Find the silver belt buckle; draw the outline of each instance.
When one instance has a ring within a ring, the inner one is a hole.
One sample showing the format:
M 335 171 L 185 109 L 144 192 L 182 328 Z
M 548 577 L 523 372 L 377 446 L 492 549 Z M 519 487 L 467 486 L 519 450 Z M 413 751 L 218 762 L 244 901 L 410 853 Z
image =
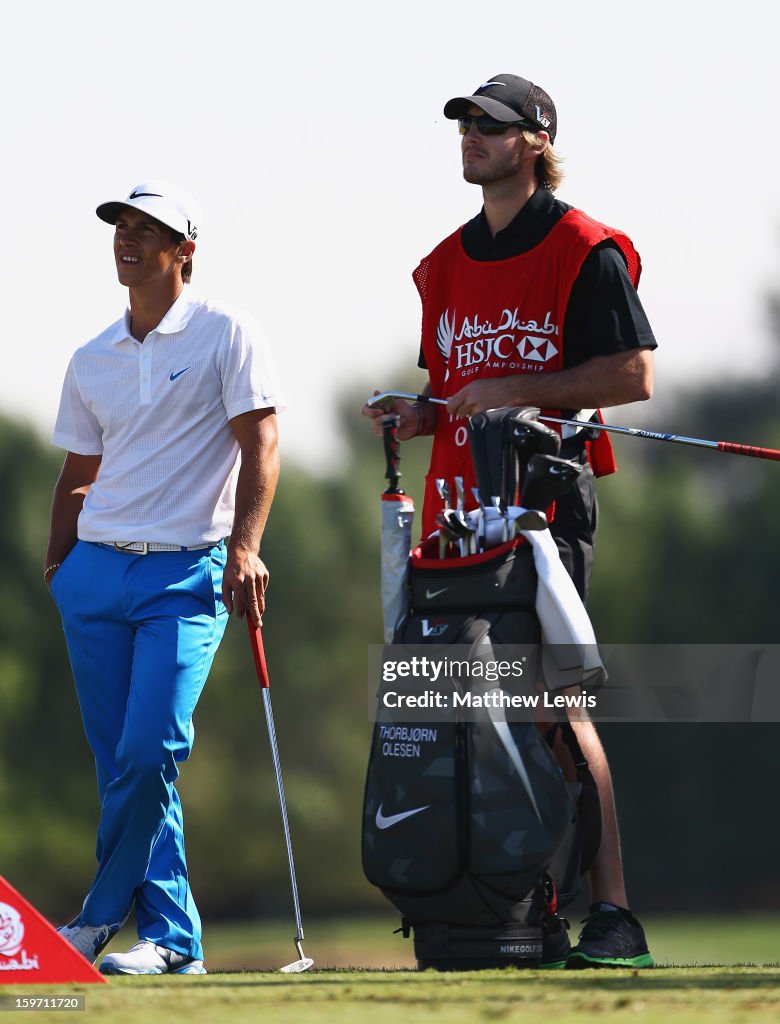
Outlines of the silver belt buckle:
M 120 551 L 126 553 L 132 553 L 144 555 L 147 555 L 149 551 L 149 546 L 148 542 L 130 542 L 127 544 L 121 544 L 115 541 L 113 545 L 117 551 Z M 136 550 L 133 545 L 141 544 L 141 551 Z

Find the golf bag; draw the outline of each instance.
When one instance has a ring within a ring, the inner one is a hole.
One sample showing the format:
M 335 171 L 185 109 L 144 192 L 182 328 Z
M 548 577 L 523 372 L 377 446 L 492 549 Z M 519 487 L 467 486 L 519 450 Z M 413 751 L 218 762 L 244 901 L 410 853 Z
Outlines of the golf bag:
M 404 936 L 412 933 L 418 967 L 451 970 L 540 964 L 545 920 L 577 895 L 580 877 L 594 857 L 601 838 L 597 789 L 568 724 L 561 727 L 577 770 L 577 779 L 567 783 L 546 739 L 530 716 L 509 722 L 501 709 L 471 705 L 467 713 L 452 709 L 467 693 L 480 698 L 497 687 L 483 676 L 454 676 L 436 684 L 450 709 L 413 721 L 384 702 L 385 693 L 419 695 L 421 682 L 398 679 L 381 683 L 364 797 L 362 851 L 364 872 L 401 913 Z M 525 676 L 535 681 L 540 659 L 541 626 L 536 612 L 537 578 L 532 545 L 519 538 L 473 558 L 437 559 L 423 546 L 410 559 L 406 591 L 408 609 L 396 628 L 392 643 L 420 655 L 433 644 L 468 648 L 467 661 L 493 662 L 502 645 L 522 646 L 526 653 Z

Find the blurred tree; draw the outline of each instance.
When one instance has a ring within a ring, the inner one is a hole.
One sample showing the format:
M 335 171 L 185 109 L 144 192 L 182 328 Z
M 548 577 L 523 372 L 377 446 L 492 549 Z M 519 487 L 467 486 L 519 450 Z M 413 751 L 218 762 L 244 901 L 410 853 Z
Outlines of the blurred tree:
M 600 641 L 615 643 L 744 644 L 768 645 L 780 642 L 777 618 L 777 581 L 780 577 L 780 464 L 633 438 L 617 439 L 620 473 L 600 483 L 601 527 L 590 609 Z M 776 867 L 780 838 L 780 823 L 770 809 L 779 779 L 775 752 L 780 724 L 625 725 L 600 726 L 615 782 L 631 899 L 644 912 L 657 909 L 703 911 L 777 908 L 780 904 L 780 879 Z M 763 378 L 680 392 L 654 428 L 691 436 L 780 448 L 780 413 L 776 383 L 770 371 Z

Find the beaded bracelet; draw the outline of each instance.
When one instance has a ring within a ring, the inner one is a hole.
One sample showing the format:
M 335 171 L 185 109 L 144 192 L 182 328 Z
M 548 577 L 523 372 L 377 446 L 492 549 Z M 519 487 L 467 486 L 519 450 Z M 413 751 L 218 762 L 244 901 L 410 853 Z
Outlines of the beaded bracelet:
M 54 563 L 45 568 L 43 575 L 44 582 L 48 582 L 47 581 L 49 574 L 60 567 L 62 563 Z

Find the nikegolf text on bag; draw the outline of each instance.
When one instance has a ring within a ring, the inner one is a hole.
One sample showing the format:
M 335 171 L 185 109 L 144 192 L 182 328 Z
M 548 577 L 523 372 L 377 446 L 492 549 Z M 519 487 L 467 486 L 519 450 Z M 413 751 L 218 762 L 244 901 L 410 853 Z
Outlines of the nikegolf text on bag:
M 455 712 L 412 723 L 383 704 L 385 690 L 419 692 L 419 681 L 382 683 L 366 782 L 363 824 L 363 864 L 366 875 L 400 911 L 405 935 L 413 932 L 416 957 L 420 968 L 471 969 L 510 965 L 538 966 L 542 958 L 544 920 L 576 896 L 580 877 L 596 853 L 600 820 L 595 785 L 568 725 L 563 729 L 577 768 L 577 781 L 566 782 L 552 753 L 533 721 L 507 721 L 501 709 L 487 708 L 462 716 Z M 478 556 L 439 558 L 440 545 L 435 535 L 393 574 L 404 591 L 404 600 L 384 610 L 394 643 L 422 652 L 432 644 L 464 645 L 471 660 L 493 660 L 498 644 L 525 645 L 529 676 L 536 677 L 542 631 L 536 608 L 538 586 L 534 548 L 520 536 Z M 520 498 L 529 474 L 535 490 L 551 500 L 574 478 L 574 472 L 549 476 L 548 462 L 570 464 L 556 457 L 560 439 L 539 423 L 524 431 L 521 424 L 534 416 L 526 410 L 503 410 L 473 419 L 470 428 L 479 484 L 492 493 L 498 519 Z M 482 696 L 497 684 L 455 677 L 447 681 L 452 694 Z M 392 449 L 391 487 L 398 487 L 397 442 Z M 584 829 L 581 809 L 596 807 Z M 393 558 L 400 561 L 397 533 L 393 535 Z M 448 507 L 451 493 L 445 481 L 443 499 Z M 462 505 L 461 487 L 454 481 L 458 506 Z M 404 610 L 396 620 L 391 615 L 401 604 Z M 512 439 L 517 426 L 519 452 Z M 407 539 L 412 523 L 403 524 Z
M 604 431 L 636 437 L 712 449 L 726 453 L 775 461 L 780 461 L 780 450 L 757 446 L 689 437 L 667 433 L 650 431 L 639 428 L 616 426 L 590 420 L 573 420 L 545 415 L 539 415 L 539 419 L 547 423 L 553 423 L 574 428 L 578 430 L 585 428 L 589 431 Z M 410 401 L 446 405 L 448 400 L 427 395 L 403 392 L 383 392 L 369 397 L 367 404 L 372 407 L 377 407 L 390 404 L 394 399 L 405 399 Z

